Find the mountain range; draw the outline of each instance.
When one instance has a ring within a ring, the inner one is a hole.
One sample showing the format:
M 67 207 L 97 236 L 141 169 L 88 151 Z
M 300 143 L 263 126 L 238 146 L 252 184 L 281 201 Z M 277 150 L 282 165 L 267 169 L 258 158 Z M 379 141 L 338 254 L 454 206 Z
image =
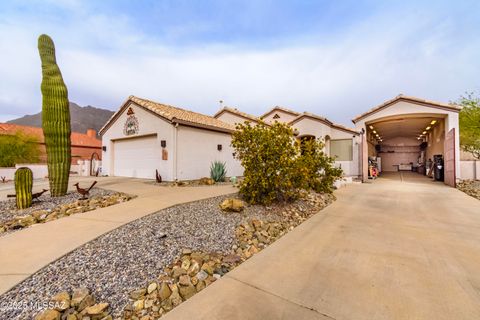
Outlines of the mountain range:
M 71 124 L 71 128 L 73 132 L 86 133 L 87 129 L 94 129 L 97 133 L 114 113 L 113 111 L 108 110 L 91 106 L 82 107 L 75 103 L 70 102 L 69 106 L 70 110 Z M 42 127 L 41 112 L 33 115 L 28 115 L 12 120 L 6 122 L 21 125 L 37 127 Z

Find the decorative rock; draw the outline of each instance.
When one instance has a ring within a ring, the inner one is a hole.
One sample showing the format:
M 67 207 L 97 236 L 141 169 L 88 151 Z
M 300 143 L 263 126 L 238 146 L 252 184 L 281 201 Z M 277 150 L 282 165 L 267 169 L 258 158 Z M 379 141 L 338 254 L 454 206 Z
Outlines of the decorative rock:
M 175 307 L 182 303 L 182 299 L 179 293 L 180 292 L 172 292 L 171 296 L 167 299 L 170 300 L 173 307 Z
M 191 297 L 196 294 L 197 291 L 196 290 L 194 286 L 190 283 L 190 285 L 186 286 L 180 286 L 179 288 L 179 292 L 182 298 L 185 300 L 189 299 Z
M 96 315 L 100 314 L 106 310 L 108 308 L 109 304 L 107 303 L 100 303 L 86 308 L 85 310 L 86 314 L 91 315 Z
M 183 286 L 188 286 L 192 285 L 190 278 L 188 275 L 183 275 L 179 277 L 179 284 Z
M 70 295 L 68 292 L 64 291 L 59 293 L 53 297 L 52 297 L 51 301 L 55 304 L 55 309 L 59 311 L 62 311 L 67 309 L 70 308 Z
M 208 273 L 203 270 L 202 270 L 197 273 L 196 277 L 199 281 L 203 281 L 208 277 Z
M 193 259 L 190 265 L 190 266 L 187 271 L 187 274 L 191 276 L 195 275 L 199 272 L 200 268 L 200 266 L 198 262 L 194 260 Z
M 173 272 L 172 275 L 174 278 L 178 278 L 179 277 L 182 275 L 186 274 L 187 272 L 186 270 L 180 267 L 176 266 L 173 268 Z
M 182 249 L 182 255 L 188 255 L 192 254 L 192 250 L 187 248 L 183 248 L 185 249 Z
M 204 281 L 199 281 L 197 285 L 196 284 L 196 288 L 197 292 L 199 292 L 205 288 L 206 286 L 206 285 Z
M 60 312 L 56 310 L 50 309 L 48 309 L 38 314 L 35 318 L 35 320 L 60 320 L 61 316 Z
M 162 301 L 167 299 L 171 294 L 172 292 L 169 287 L 165 282 L 162 282 L 158 291 L 158 295 L 159 297 Z
M 142 299 L 140 300 L 138 300 L 133 303 L 133 307 L 135 311 L 138 311 L 143 309 L 144 307 L 144 300 Z
M 230 198 L 225 200 L 220 204 L 220 208 L 224 211 L 227 211 L 240 212 L 244 210 L 244 204 L 241 200 L 233 198 Z
M 206 272 L 210 275 L 212 275 L 214 271 L 214 264 L 215 266 L 214 262 L 210 261 L 205 263 L 204 263 L 201 268 L 203 270 Z
M 185 260 L 184 258 L 181 265 L 181 269 L 182 268 L 186 270 L 188 270 L 190 266 L 191 263 L 189 259 L 187 257 Z
M 199 179 L 199 184 L 202 185 L 211 185 L 215 184 L 215 181 L 213 179 L 206 177 Z
M 159 285 L 155 282 L 153 282 L 149 284 L 147 289 L 147 293 L 149 294 L 156 290 L 158 286 Z
M 71 302 L 71 306 L 78 306 L 87 295 L 89 295 L 89 290 L 86 288 L 78 288 L 73 291 Z
M 93 305 L 95 304 L 95 300 L 93 296 L 89 294 L 90 295 L 85 296 L 85 297 L 80 303 L 77 308 L 78 311 L 81 311 L 88 307 Z
M 223 262 L 229 264 L 233 264 L 237 263 L 241 261 L 241 259 L 238 255 L 234 254 L 230 254 L 223 258 Z
M 146 296 L 145 295 L 147 291 L 145 288 L 140 288 L 142 289 L 135 290 L 131 292 L 130 291 L 129 297 L 132 299 L 137 300 L 144 296 Z
M 144 304 L 144 308 L 147 309 L 151 308 L 153 306 L 154 300 L 150 299 L 146 299 L 148 300 L 145 300 Z

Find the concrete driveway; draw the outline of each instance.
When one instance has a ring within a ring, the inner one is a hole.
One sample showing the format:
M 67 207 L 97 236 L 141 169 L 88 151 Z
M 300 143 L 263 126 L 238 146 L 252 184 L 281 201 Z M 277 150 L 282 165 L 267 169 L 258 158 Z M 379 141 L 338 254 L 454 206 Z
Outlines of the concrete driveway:
M 395 173 L 368 184 L 349 186 L 336 192 L 338 201 L 200 293 L 167 314 L 165 320 L 180 319 L 368 319 L 480 319 L 480 201 L 468 196 L 461 192 L 412 173 Z

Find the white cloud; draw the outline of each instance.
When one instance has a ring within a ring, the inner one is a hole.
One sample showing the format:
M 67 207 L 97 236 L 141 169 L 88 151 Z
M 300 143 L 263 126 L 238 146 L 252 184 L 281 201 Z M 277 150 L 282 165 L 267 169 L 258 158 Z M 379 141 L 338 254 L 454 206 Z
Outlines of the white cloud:
M 0 106 L 16 107 L 15 111 L 2 109 L 1 114 L 22 114 L 40 111 L 40 65 L 36 48 L 36 38 L 42 29 L 51 30 L 57 46 L 58 61 L 69 89 L 70 99 L 83 105 L 88 104 L 103 107 L 116 108 L 128 95 L 133 94 L 211 114 L 218 109 L 218 100 L 223 99 L 228 104 L 254 114 L 260 114 L 273 105 L 281 105 L 300 110 L 307 110 L 347 124 L 350 118 L 400 93 L 446 101 L 454 99 L 465 90 L 478 89 L 477 74 L 480 64 L 476 56 L 480 46 L 476 41 L 463 41 L 461 47 L 456 46 L 454 25 L 448 20 L 442 23 L 435 17 L 429 19 L 414 13 L 395 20 L 393 12 L 370 18 L 325 43 L 311 39 L 295 46 L 257 49 L 245 46 L 211 45 L 191 47 L 167 47 L 137 30 L 128 17 L 109 17 L 102 15 L 85 16 L 81 14 L 61 27 L 57 25 L 0 24 L 0 59 L 8 62 L 0 65 L 3 83 L 0 89 Z

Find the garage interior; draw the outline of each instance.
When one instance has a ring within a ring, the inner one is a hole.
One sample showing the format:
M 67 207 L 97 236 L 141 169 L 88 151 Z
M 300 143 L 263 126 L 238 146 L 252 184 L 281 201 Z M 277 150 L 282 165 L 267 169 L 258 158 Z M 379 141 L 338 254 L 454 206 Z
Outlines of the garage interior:
M 443 163 L 445 139 L 445 115 L 428 114 L 422 115 L 415 114 L 411 116 L 407 115 L 378 119 L 372 122 L 366 124 L 366 138 L 368 146 L 368 172 L 369 178 L 373 179 L 385 172 L 392 172 L 407 171 L 412 172 L 432 178 L 438 181 L 444 181 Z

